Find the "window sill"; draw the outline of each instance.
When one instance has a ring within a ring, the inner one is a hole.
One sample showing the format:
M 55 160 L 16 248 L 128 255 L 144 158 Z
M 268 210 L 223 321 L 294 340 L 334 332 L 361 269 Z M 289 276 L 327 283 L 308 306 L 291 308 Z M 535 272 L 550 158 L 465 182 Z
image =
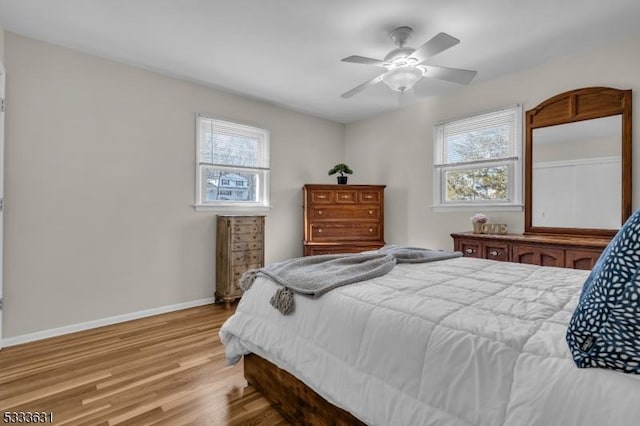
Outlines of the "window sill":
M 492 204 L 478 204 L 474 205 L 439 205 L 431 206 L 432 210 L 437 213 L 444 212 L 463 212 L 494 211 L 515 212 L 519 212 L 523 211 L 523 205 L 519 204 L 510 204 L 506 205 Z
M 270 212 L 271 206 L 247 206 L 225 205 L 193 205 L 195 212 L 217 212 L 222 213 L 228 215 L 234 214 L 243 215 L 248 215 L 252 214 L 259 215 L 265 215 Z

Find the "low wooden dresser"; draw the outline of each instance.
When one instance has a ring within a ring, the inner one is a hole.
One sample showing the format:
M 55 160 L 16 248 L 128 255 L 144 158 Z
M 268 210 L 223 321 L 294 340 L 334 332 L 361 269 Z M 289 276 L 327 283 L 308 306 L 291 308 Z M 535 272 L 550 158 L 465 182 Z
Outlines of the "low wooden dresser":
M 219 215 L 217 220 L 216 267 L 216 300 L 225 302 L 228 310 L 232 301 L 241 297 L 243 292 L 238 285 L 239 279 L 246 270 L 264 267 L 264 216 L 229 216 Z
M 351 253 L 378 249 L 384 245 L 384 185 L 331 185 L 310 184 L 303 186 L 304 206 L 304 255 Z
M 589 270 L 593 268 L 600 255 L 611 239 L 611 237 L 570 237 L 543 235 L 509 234 L 502 235 L 480 234 L 475 234 L 471 232 L 451 233 L 454 243 L 454 250 L 463 252 L 463 256 L 531 264 Z

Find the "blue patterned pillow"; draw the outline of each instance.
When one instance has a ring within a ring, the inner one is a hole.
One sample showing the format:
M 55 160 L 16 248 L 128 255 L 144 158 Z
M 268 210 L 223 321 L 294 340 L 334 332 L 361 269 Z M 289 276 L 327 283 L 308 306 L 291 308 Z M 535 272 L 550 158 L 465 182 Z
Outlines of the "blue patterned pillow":
M 566 335 L 566 339 L 576 364 L 579 368 L 597 367 L 606 368 L 640 375 L 640 211 L 639 209 L 627 221 L 608 245 L 585 282 L 578 305 L 572 316 Z

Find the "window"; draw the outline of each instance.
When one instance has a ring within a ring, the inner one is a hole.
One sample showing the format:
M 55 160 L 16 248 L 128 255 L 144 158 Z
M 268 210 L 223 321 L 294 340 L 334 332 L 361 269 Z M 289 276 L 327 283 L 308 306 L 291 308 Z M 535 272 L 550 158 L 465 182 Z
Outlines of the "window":
M 471 117 L 444 122 L 434 126 L 434 209 L 442 209 L 468 207 L 476 207 L 503 209 L 516 208 L 521 210 L 521 186 L 522 108 L 518 105 Z
M 196 208 L 211 207 L 256 208 L 269 207 L 269 134 L 267 130 L 199 115 L 197 119 L 197 147 Z

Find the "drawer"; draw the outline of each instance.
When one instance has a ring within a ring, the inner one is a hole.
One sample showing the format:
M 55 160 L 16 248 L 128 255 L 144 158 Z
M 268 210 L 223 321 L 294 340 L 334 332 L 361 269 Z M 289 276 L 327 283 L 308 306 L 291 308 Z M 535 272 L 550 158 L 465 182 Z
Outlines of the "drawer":
M 309 215 L 312 221 L 335 220 L 380 220 L 380 208 L 377 206 L 366 207 L 356 206 L 349 208 L 333 206 L 328 206 L 324 207 L 311 207 Z
M 305 246 L 305 256 L 315 255 L 332 254 L 338 254 L 359 253 L 365 251 L 376 250 L 383 246 L 380 243 L 379 245 L 363 246 L 351 246 L 347 245 L 341 246 Z
M 595 265 L 601 255 L 602 251 L 598 250 L 575 250 L 571 249 L 565 251 L 565 267 L 570 268 L 585 270 L 591 270 Z
M 381 227 L 379 223 L 315 223 L 311 225 L 311 241 L 344 241 L 382 240 Z
M 362 204 L 379 204 L 381 200 L 381 192 L 379 191 L 361 191 L 359 194 L 359 202 Z
M 514 245 L 512 248 L 512 260 L 518 263 L 522 263 L 546 266 L 565 267 L 564 250 L 552 248 L 544 246 L 522 245 Z
M 250 264 L 261 263 L 263 258 L 263 254 L 262 250 L 251 250 L 249 251 L 240 251 L 232 252 L 231 257 L 233 266 L 249 265 Z
M 338 204 L 355 204 L 358 202 L 357 191 L 353 190 L 335 190 L 335 202 Z
M 257 233 L 261 231 L 262 227 L 260 224 L 233 224 L 231 227 L 233 233 Z
M 251 240 L 253 241 L 248 241 L 236 242 L 232 243 L 231 249 L 232 251 L 255 250 L 262 249 L 262 242 L 260 241 L 255 241 Z
M 459 243 L 459 249 L 463 254 L 464 257 L 468 257 L 481 258 L 482 256 L 482 248 L 481 243 L 473 240 L 460 240 Z
M 233 233 L 231 239 L 232 243 L 241 242 L 263 241 L 262 240 L 262 233 Z
M 241 277 L 243 273 L 250 269 L 258 269 L 262 267 L 260 264 L 256 263 L 257 264 L 244 265 L 234 266 L 231 270 L 232 277 L 231 278 L 232 285 L 233 287 L 237 287 L 238 281 Z
M 333 191 L 329 190 L 311 190 L 309 194 L 309 199 L 310 203 L 315 204 L 333 204 L 334 200 L 334 195 Z
M 261 225 L 262 221 L 262 217 L 234 217 L 231 221 L 232 226 L 239 225 L 249 225 L 253 224 L 257 225 Z
M 502 261 L 509 261 L 509 245 L 504 243 L 485 242 L 484 247 L 484 256 L 486 259 Z

